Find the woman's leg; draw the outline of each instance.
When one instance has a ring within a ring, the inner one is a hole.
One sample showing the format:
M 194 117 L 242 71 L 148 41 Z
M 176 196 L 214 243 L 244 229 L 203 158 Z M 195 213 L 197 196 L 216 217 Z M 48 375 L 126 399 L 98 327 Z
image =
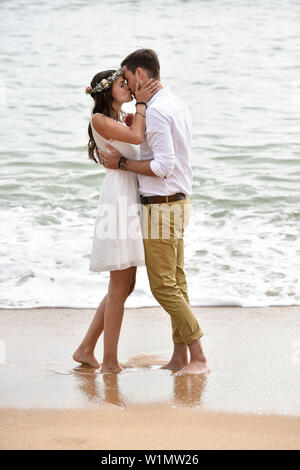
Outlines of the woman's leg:
M 112 271 L 110 274 L 110 282 L 104 317 L 104 348 L 103 361 L 101 371 L 102 373 L 113 372 L 120 372 L 122 369 L 119 365 L 117 356 L 120 331 L 124 313 L 124 304 L 126 299 L 131 291 L 135 277 L 136 267 L 132 267 L 124 270 Z
M 108 294 L 106 294 L 99 305 L 94 317 L 86 334 L 81 344 L 76 350 L 73 355 L 73 359 L 78 362 L 88 364 L 98 369 L 100 366 L 94 355 L 94 350 L 98 340 L 104 329 L 104 318 L 106 305 Z M 136 268 L 134 266 L 130 286 L 127 297 L 133 292 L 135 284 Z
M 104 316 L 105 310 L 108 294 L 106 294 L 99 305 L 97 310 L 86 334 L 83 340 L 80 345 L 76 350 L 73 355 L 73 359 L 78 362 L 88 364 L 95 368 L 99 368 L 100 366 L 94 355 L 94 350 L 97 342 L 104 328 Z

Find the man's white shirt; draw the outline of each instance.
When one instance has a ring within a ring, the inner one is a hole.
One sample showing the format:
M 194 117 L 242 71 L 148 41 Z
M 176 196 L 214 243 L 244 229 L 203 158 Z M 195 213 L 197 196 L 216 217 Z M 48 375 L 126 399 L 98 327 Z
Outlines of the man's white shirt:
M 191 158 L 191 118 L 187 107 L 184 102 L 179 99 L 165 86 L 155 94 L 147 104 L 146 117 L 146 133 L 145 140 L 140 147 L 140 160 L 154 159 L 150 162 L 151 169 L 158 176 L 149 176 L 137 174 L 138 180 L 138 186 L 140 194 L 144 196 L 161 195 L 171 195 L 180 192 L 190 196 L 192 189 L 192 171 L 190 162 Z

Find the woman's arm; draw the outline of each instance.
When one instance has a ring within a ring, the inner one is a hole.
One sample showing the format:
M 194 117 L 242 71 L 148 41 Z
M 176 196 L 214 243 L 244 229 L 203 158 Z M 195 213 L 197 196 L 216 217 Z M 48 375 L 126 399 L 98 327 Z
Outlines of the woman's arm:
M 146 120 L 145 117 L 146 110 L 144 104 L 138 104 L 136 107 L 136 113 L 131 127 L 125 126 L 115 121 L 110 117 L 100 114 L 95 114 L 92 118 L 92 124 L 96 131 L 105 138 L 109 139 L 113 139 L 134 144 L 140 144 L 144 141 Z M 135 95 L 137 101 L 147 102 L 159 88 L 160 86 L 159 82 L 152 79 L 149 79 L 138 91 L 138 84 L 136 88 Z

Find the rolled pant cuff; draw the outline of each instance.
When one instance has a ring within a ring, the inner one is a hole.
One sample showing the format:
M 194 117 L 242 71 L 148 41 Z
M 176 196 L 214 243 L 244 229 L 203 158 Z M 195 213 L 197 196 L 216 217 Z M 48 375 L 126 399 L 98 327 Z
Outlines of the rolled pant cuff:
M 177 338 L 173 338 L 173 343 L 177 344 L 181 344 L 183 343 L 188 345 L 197 340 L 201 338 L 205 333 L 200 329 L 192 335 L 188 337 L 185 339 Z

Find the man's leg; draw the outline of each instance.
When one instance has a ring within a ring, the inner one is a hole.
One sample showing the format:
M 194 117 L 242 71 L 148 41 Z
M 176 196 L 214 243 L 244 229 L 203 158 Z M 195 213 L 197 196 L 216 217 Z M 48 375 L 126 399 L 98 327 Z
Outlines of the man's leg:
M 182 237 L 178 241 L 177 256 L 176 277 L 177 283 L 181 290 L 184 296 L 187 303 L 190 304 L 188 293 L 188 290 L 186 278 L 184 270 L 184 228 L 188 225 L 190 217 L 191 211 L 191 205 L 185 213 L 182 229 Z M 191 360 L 189 365 L 186 364 L 182 369 L 177 375 L 187 374 L 190 373 L 209 372 L 210 370 L 207 366 L 206 359 L 199 339 L 196 341 L 188 345 L 190 352 Z M 176 352 L 176 346 L 174 343 L 174 351 L 173 356 Z M 190 204 L 190 201 L 187 201 L 187 204 Z
M 162 369 L 180 370 L 189 363 L 188 356 L 188 346 L 183 342 L 172 316 L 171 317 L 171 321 L 172 325 L 173 337 L 177 340 L 173 344 L 173 353 L 171 358 L 169 362 L 162 367 Z M 179 239 L 177 246 L 176 279 L 177 283 L 187 303 L 190 304 L 187 288 L 187 284 L 183 269 L 182 267 L 184 263 L 183 248 L 183 239 Z
M 202 332 L 188 302 L 186 301 L 185 296 L 178 285 L 176 280 L 178 239 L 174 234 L 174 226 L 171 227 L 170 236 L 166 237 L 166 233 L 165 226 L 162 231 L 162 215 L 160 212 L 159 225 L 159 231 L 156 237 L 152 237 L 151 226 L 151 218 L 153 213 L 159 209 L 156 205 L 151 212 L 151 205 L 144 207 L 143 214 L 143 229 L 146 263 L 150 286 L 152 292 L 154 296 L 162 306 L 170 315 L 172 319 L 173 331 L 173 342 L 176 344 L 189 344 L 202 336 Z
M 165 243 L 158 240 L 144 240 L 147 271 L 151 290 L 156 299 L 160 304 L 170 315 L 175 326 L 173 333 L 174 352 L 171 360 L 164 368 L 176 369 L 181 368 L 178 374 L 196 374 L 209 372 L 206 361 L 199 338 L 203 335 L 196 318 L 193 313 L 190 306 L 186 301 L 181 291 L 176 282 L 175 269 L 172 276 L 173 244 Z M 186 365 L 186 349 L 188 346 L 191 356 L 190 363 Z M 174 336 L 178 330 L 181 339 Z
M 177 369 L 181 369 L 189 363 L 188 358 L 188 346 L 182 341 L 181 343 L 177 342 L 173 342 L 173 353 L 171 359 L 167 364 L 162 367 L 162 369 L 170 369 L 174 370 Z M 176 277 L 177 283 L 187 303 L 190 305 L 190 302 L 188 294 L 186 278 L 183 270 L 184 262 L 184 245 L 183 238 L 178 240 L 177 249 Z M 173 335 L 176 339 L 176 340 L 181 341 L 182 339 L 171 315 L 171 319 Z
M 146 264 L 150 286 L 152 293 L 156 299 L 171 316 L 177 331 L 179 332 L 179 337 L 174 336 L 173 330 L 173 340 L 175 343 L 182 342 L 188 344 L 195 340 L 200 338 L 203 334 L 193 313 L 190 306 L 186 301 L 176 281 L 176 256 L 177 248 L 176 243 L 167 241 L 157 240 L 144 240 Z
M 188 206 L 188 219 L 190 214 L 190 201 L 188 199 L 179 202 L 180 207 L 172 208 L 181 210 L 182 218 L 171 218 L 169 213 L 170 228 L 163 221 L 165 216 L 160 212 L 158 236 L 153 237 L 151 229 L 151 219 L 157 211 L 157 205 L 151 212 L 151 205 L 144 206 L 143 213 L 143 230 L 146 264 L 151 291 L 159 303 L 171 315 L 173 333 L 174 353 L 169 365 L 175 368 L 187 360 L 187 344 L 191 354 L 191 362 L 181 370 L 193 365 L 193 370 L 186 369 L 186 373 L 201 373 L 207 371 L 206 362 L 199 339 L 203 334 L 189 304 L 186 281 L 183 266 L 183 236 L 184 228 L 187 224 L 185 217 L 186 213 L 183 206 Z M 166 232 L 170 232 L 170 236 L 166 236 Z
M 185 360 L 185 364 L 176 375 L 210 372 L 209 368 L 207 367 L 206 358 L 203 351 L 200 339 L 188 345 L 174 343 L 174 351 L 170 362 L 162 368 L 176 369 L 172 366 L 182 363 L 183 358 Z M 178 240 L 177 252 L 176 280 L 187 303 L 190 304 L 188 294 L 186 278 L 184 270 L 184 243 L 183 238 Z M 190 349 L 190 364 L 188 364 L 187 350 Z

